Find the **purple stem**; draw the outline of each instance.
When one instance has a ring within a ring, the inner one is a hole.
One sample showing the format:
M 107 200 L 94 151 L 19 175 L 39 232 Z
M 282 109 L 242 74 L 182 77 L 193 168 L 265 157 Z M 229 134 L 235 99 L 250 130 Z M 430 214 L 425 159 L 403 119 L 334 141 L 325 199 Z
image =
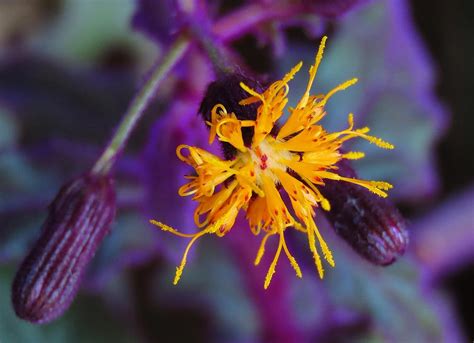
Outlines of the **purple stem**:
M 257 24 L 276 19 L 291 18 L 298 13 L 301 12 L 301 5 L 287 3 L 270 6 L 266 6 L 262 4 L 255 3 L 244 6 L 221 19 L 216 22 L 213 27 L 212 32 L 224 42 L 230 41 L 238 38 L 244 35 L 253 29 Z
M 189 38 L 183 35 L 182 37 L 178 38 L 159 62 L 153 69 L 148 79 L 132 100 L 115 133 L 92 169 L 92 173 L 106 175 L 114 164 L 118 156 L 125 146 L 130 135 L 145 112 L 146 109 L 155 96 L 159 87 L 168 74 L 187 52 L 191 44 Z

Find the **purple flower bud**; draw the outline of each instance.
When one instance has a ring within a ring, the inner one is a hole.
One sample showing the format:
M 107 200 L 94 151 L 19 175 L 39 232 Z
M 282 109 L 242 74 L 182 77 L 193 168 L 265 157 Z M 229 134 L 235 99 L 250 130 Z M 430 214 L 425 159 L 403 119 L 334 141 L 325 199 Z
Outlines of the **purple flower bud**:
M 239 120 L 255 120 L 257 111 L 259 104 L 240 105 L 239 102 L 244 99 L 249 97 L 248 93 L 240 86 L 241 82 L 245 84 L 258 92 L 262 92 L 262 86 L 255 80 L 238 73 L 232 73 L 223 75 L 209 85 L 199 109 L 199 112 L 205 121 L 211 121 L 211 109 L 217 104 L 222 104 L 229 113 L 234 113 Z M 235 148 L 231 145 L 221 141 L 225 158 L 229 160 L 235 156 L 236 152 Z M 242 134 L 245 145 L 250 146 L 253 136 L 253 128 L 249 127 L 247 128 L 242 128 Z
M 331 210 L 326 214 L 337 234 L 347 241 L 355 251 L 373 263 L 380 265 L 388 265 L 394 262 L 398 257 L 404 253 L 408 243 L 408 234 L 406 230 L 406 222 L 395 206 L 387 198 L 382 198 L 355 184 L 339 181 L 325 180 L 325 186 L 319 189 L 331 204 Z M 346 161 L 340 161 L 338 165 L 338 174 L 348 177 L 356 177 L 356 174 Z
M 106 234 L 110 231 L 110 227 L 115 215 L 115 192 L 112 178 L 107 176 L 87 174 L 73 180 L 62 187 L 54 200 L 49 207 L 49 213 L 43 225 L 40 236 L 18 270 L 12 288 L 12 301 L 16 314 L 21 318 L 31 322 L 40 324 L 49 322 L 55 319 L 68 309 L 76 294 L 85 270 Z

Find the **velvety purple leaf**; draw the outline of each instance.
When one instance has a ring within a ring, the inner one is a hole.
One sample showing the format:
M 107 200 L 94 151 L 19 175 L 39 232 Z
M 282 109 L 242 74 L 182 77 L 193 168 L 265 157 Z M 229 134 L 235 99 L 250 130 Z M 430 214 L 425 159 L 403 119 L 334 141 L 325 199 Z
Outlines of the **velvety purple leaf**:
M 291 313 L 295 310 L 292 306 L 292 278 L 296 278 L 293 271 L 285 259 L 281 258 L 277 265 L 277 270 L 268 289 L 263 288 L 266 273 L 273 257 L 273 252 L 276 244 L 269 243 L 267 247 L 267 254 L 263 257 L 259 267 L 253 264 L 259 247 L 260 239 L 252 234 L 246 220 L 241 216 L 230 233 L 223 238 L 232 254 L 234 262 L 239 268 L 245 290 L 255 305 L 260 319 L 260 332 L 259 340 L 281 342 L 292 340 L 304 341 L 304 332 Z
M 207 30 L 211 27 L 208 18 L 208 11 L 206 2 L 202 0 L 184 0 L 186 1 L 162 0 L 158 1 L 154 0 L 135 0 L 135 12 L 132 18 L 131 24 L 134 29 L 143 33 L 149 38 L 159 45 L 167 45 L 173 41 L 181 31 L 185 30 L 189 26 L 193 26 L 194 29 Z
M 186 22 L 186 19 L 181 11 L 179 4 L 179 1 L 169 0 L 160 1 L 152 0 L 137 0 L 136 5 L 135 12 L 132 19 L 132 25 L 134 29 L 143 32 L 150 38 L 161 44 L 166 44 L 172 41 L 176 34 Z
M 444 315 L 452 315 L 451 309 L 447 308 L 440 312 L 438 307 L 433 304 L 440 300 L 440 295 L 433 290 L 425 288 L 421 282 L 420 272 L 414 259 L 406 256 L 390 267 L 375 266 L 360 258 L 329 230 L 325 221 L 319 220 L 319 226 L 334 254 L 336 267 L 328 271 L 327 275 L 323 281 L 324 286 L 328 291 L 329 303 L 341 310 L 350 308 L 363 317 L 370 318 L 369 326 L 358 333 L 367 338 L 376 335 L 383 340 L 424 341 L 439 340 L 452 334 L 460 335 L 459 329 L 444 323 Z M 455 328 L 458 332 L 454 333 L 448 331 Z
M 464 266 L 472 264 L 474 260 L 474 188 L 472 187 L 446 201 L 436 208 L 429 214 L 424 217 L 414 221 L 413 226 L 413 251 L 423 266 L 424 270 L 429 281 L 437 280 L 442 277 L 447 276 L 457 271 Z
M 89 143 L 93 142 L 102 143 L 108 138 L 104 134 L 104 129 L 108 132 L 112 132 L 117 116 L 122 113 L 133 93 L 135 81 L 132 73 L 108 72 L 95 72 L 78 69 L 70 69 L 41 58 L 33 56 L 21 56 L 0 61 L 0 104 L 10 109 L 21 123 L 21 134 L 27 139 L 24 144 L 35 142 L 42 139 L 58 138 L 79 139 L 86 137 Z
M 180 144 L 189 144 L 202 146 L 207 143 L 207 133 L 204 123 L 197 113 L 199 106 L 199 100 L 192 97 L 187 99 L 183 98 L 172 106 L 151 128 L 149 140 L 143 155 L 143 180 L 145 185 L 145 192 L 144 203 L 148 219 L 154 219 L 160 221 L 184 231 L 193 231 L 195 227 L 192 213 L 195 206 L 194 202 L 188 197 L 181 197 L 177 194 L 178 188 L 186 182 L 184 176 L 190 172 L 189 166 L 179 160 L 176 155 L 176 147 Z M 150 230 L 155 231 L 155 237 L 163 248 L 163 252 L 167 252 L 177 260 L 181 254 L 182 243 L 176 247 L 175 242 L 184 243 L 150 225 Z
M 340 16 L 344 14 L 358 5 L 367 2 L 367 0 L 311 0 L 309 1 L 304 1 L 305 4 L 309 9 L 322 16 L 332 18 Z

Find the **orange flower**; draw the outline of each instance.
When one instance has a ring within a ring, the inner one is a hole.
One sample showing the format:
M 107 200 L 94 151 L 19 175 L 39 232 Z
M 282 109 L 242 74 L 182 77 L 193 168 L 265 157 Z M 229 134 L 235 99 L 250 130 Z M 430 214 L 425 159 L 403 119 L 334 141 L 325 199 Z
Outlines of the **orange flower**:
M 339 175 L 336 165 L 341 159 L 358 159 L 365 156 L 362 152 L 341 152 L 341 145 L 349 139 L 360 137 L 382 148 L 393 149 L 392 145 L 368 134 L 369 127 L 355 129 L 352 112 L 348 117 L 348 128 L 342 131 L 330 133 L 317 123 L 326 115 L 325 106 L 331 95 L 356 83 L 358 79 L 352 79 L 341 84 L 326 94 L 311 95 L 310 91 L 321 61 L 327 37 L 323 37 L 314 63 L 309 70 L 309 80 L 304 94 L 294 108 L 288 107 L 289 117 L 279 129 L 274 125 L 284 113 L 288 100 L 289 82 L 302 66 L 301 62 L 280 80 L 273 83 L 261 94 L 243 83 L 239 84 L 249 95 L 240 105 L 259 104 L 255 120 L 241 120 L 233 113 L 229 113 L 222 104 L 216 103 L 211 112 L 209 142 L 213 143 L 216 137 L 219 141 L 231 144 L 238 152 L 233 160 L 225 160 L 197 147 L 185 145 L 177 146 L 177 156 L 195 169 L 195 175 L 186 176 L 189 181 L 178 190 L 181 196 L 191 195 L 198 205 L 194 213 L 194 221 L 201 230 L 193 234 L 185 234 L 158 221 L 150 221 L 162 229 L 182 237 L 191 238 L 176 272 L 174 284 L 178 282 L 182 274 L 190 248 L 198 238 L 206 234 L 225 235 L 233 226 L 239 211 L 243 210 L 253 233 L 258 236 L 263 230 L 263 238 L 255 260 L 255 265 L 260 264 L 268 237 L 275 235 L 279 236 L 279 244 L 265 279 L 264 288 L 268 287 L 275 271 L 277 262 L 282 252 L 287 256 L 298 277 L 302 276 L 301 269 L 289 250 L 285 240 L 285 229 L 294 228 L 307 236 L 309 248 L 313 255 L 319 275 L 323 279 L 324 270 L 319 248 L 328 264 L 334 267 L 335 263 L 330 250 L 320 233 L 314 220 L 315 208 L 320 206 L 325 210 L 330 210 L 330 205 L 318 189 L 327 179 L 353 183 L 366 188 L 379 196 L 386 197 L 386 191 L 393 186 L 385 182 L 360 180 Z M 254 128 L 254 132 L 251 144 L 245 146 L 241 129 L 246 127 Z M 288 196 L 291 202 L 291 209 L 286 206 L 279 191 L 280 187 Z

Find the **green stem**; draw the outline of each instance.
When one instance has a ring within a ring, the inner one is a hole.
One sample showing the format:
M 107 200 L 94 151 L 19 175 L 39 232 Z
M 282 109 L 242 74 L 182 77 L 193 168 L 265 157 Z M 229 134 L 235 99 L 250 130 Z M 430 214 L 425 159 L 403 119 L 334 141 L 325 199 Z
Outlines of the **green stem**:
M 133 99 L 130 104 L 127 111 L 124 115 L 116 131 L 101 155 L 92 168 L 92 173 L 97 174 L 104 174 L 108 173 L 114 164 L 117 156 L 124 147 L 131 133 L 143 115 L 147 107 L 156 94 L 158 88 L 167 75 L 177 63 L 184 55 L 190 45 L 189 37 L 184 36 L 179 38 L 169 49 L 167 53 L 163 57 L 160 63 L 158 63 L 147 81 Z
M 215 39 L 213 39 L 207 34 L 198 30 L 194 30 L 195 39 L 197 37 L 201 46 L 212 64 L 214 68 L 214 71 L 218 76 L 233 73 L 235 72 L 235 67 L 230 63 L 231 58 L 227 54 L 224 47 L 215 42 Z

